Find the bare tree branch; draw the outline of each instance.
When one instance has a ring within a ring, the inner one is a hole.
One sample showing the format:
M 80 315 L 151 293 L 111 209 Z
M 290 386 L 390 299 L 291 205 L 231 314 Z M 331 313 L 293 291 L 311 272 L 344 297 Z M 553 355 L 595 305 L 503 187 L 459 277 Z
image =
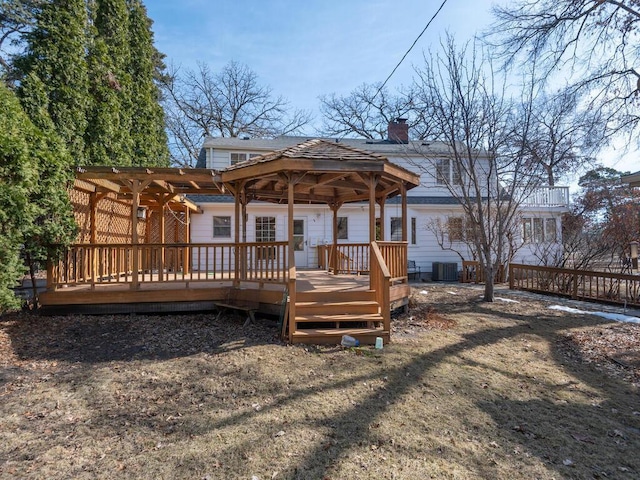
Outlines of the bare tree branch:
M 167 115 L 167 128 L 169 132 L 173 164 L 185 166 L 194 166 L 197 161 L 203 138 L 209 136 L 236 137 L 243 134 L 259 137 L 271 137 L 279 135 L 297 133 L 310 122 L 312 116 L 307 112 L 296 110 L 291 112 L 287 101 L 282 96 L 274 97 L 271 88 L 260 85 L 256 74 L 246 66 L 235 62 L 231 62 L 216 74 L 206 64 L 199 64 L 197 71 L 187 71 L 182 73 L 174 67 L 164 85 L 165 108 Z
M 571 86 L 575 93 L 580 93 L 588 103 L 587 108 L 592 111 L 600 111 L 607 120 L 601 124 L 609 135 L 634 132 L 640 125 L 640 119 L 638 115 L 640 79 L 639 73 L 640 63 L 638 44 L 639 40 L 640 4 L 637 0 L 519 0 L 502 7 L 494 7 L 495 22 L 486 38 L 495 47 L 498 54 L 508 66 L 520 61 L 536 62 L 545 68 L 539 77 L 544 80 L 556 71 L 571 79 Z
M 486 275 L 484 300 L 493 302 L 493 286 L 494 272 L 510 261 L 516 251 L 514 240 L 520 228 L 520 208 L 523 201 L 539 183 L 538 175 L 529 169 L 523 147 L 527 140 L 531 122 L 531 97 L 525 97 L 522 108 L 516 109 L 514 103 L 505 94 L 505 83 L 496 77 L 487 58 L 474 47 L 469 51 L 468 47 L 458 50 L 450 36 L 443 46 L 443 54 L 426 56 L 424 66 L 417 70 L 418 78 L 415 85 L 418 99 L 430 123 L 429 130 L 433 137 L 446 145 L 447 151 L 445 157 L 435 155 L 426 150 L 421 150 L 422 158 L 414 163 L 424 177 L 442 185 L 459 203 L 463 211 L 472 247 Z

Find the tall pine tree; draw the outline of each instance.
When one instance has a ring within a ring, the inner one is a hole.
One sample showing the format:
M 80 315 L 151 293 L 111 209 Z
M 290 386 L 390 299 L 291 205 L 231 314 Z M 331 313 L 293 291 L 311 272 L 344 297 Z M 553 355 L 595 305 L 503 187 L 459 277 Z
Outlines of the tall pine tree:
M 133 149 L 133 165 L 140 166 L 169 166 L 169 160 L 168 141 L 164 126 L 164 112 L 159 102 L 160 98 L 160 91 L 153 78 L 157 68 L 156 59 L 161 58 L 161 54 L 156 50 L 153 44 L 152 21 L 147 17 L 146 9 L 140 0 L 129 0 L 129 29 L 130 57 L 129 72 L 132 79 L 131 90 L 133 123 L 131 133 L 131 137 Z
M 89 153 L 90 163 L 98 165 L 111 165 L 128 166 L 132 165 L 132 143 L 130 133 L 133 124 L 132 120 L 133 102 L 131 95 L 131 78 L 128 71 L 130 56 L 128 32 L 128 12 L 126 0 L 95 0 L 94 4 L 91 32 L 93 41 L 89 49 L 90 92 L 93 100 L 86 137 Z
M 21 107 L 17 97 L 0 83 L 0 174 L 0 266 L 0 311 L 17 306 L 18 302 L 11 289 L 24 272 L 22 254 L 34 262 L 44 261 L 56 246 L 64 246 L 71 242 L 75 234 L 75 224 L 66 191 L 72 178 L 71 159 L 61 139 L 52 131 L 53 123 L 43 105 L 47 106 L 45 86 L 34 73 L 24 80 L 25 91 L 33 92 L 34 96 L 28 99 L 27 104 L 35 109 L 32 114 L 41 119 L 39 123 L 46 129 L 37 128 Z
M 15 62 L 24 77 L 33 74 L 40 79 L 47 101 L 47 110 L 56 130 L 75 159 L 76 164 L 87 163 L 85 148 L 84 137 L 87 126 L 87 114 L 90 102 L 88 88 L 88 76 L 86 60 L 87 34 L 87 12 L 85 0 L 52 0 L 43 4 L 36 18 L 36 25 L 26 36 L 27 44 L 26 53 Z M 22 95 L 31 95 L 28 85 L 22 85 Z

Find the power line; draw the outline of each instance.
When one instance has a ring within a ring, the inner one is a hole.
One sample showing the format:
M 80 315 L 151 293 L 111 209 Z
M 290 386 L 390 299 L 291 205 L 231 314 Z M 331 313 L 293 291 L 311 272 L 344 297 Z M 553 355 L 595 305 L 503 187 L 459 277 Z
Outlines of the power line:
M 447 2 L 447 0 L 443 0 L 440 6 L 430 19 L 422 31 L 414 41 L 407 51 L 405 53 L 389 75 L 378 89 L 372 99 L 373 101 L 384 87 L 389 80 L 399 67 L 428 28 L 430 25 L 440 12 Z

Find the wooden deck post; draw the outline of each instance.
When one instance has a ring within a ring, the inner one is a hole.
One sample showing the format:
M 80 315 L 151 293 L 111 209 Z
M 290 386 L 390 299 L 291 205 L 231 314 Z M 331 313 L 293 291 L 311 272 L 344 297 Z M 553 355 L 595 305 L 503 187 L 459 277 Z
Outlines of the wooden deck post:
M 190 212 L 189 208 L 185 206 L 185 233 L 184 237 L 185 239 L 185 243 L 190 244 Z M 190 249 L 187 245 L 184 250 L 183 267 L 183 274 L 187 276 L 190 272 Z M 162 248 L 164 249 L 164 245 Z
M 385 208 L 386 198 L 387 197 L 383 196 L 378 199 L 379 209 L 380 229 L 379 234 L 380 232 L 380 238 L 375 240 L 385 241 Z
M 401 182 L 401 190 L 402 212 L 402 241 L 407 243 L 408 239 L 407 216 L 407 192 L 405 182 Z
M 330 207 L 333 214 L 332 219 L 332 246 L 329 252 L 329 266 L 328 270 L 333 269 L 334 275 L 338 273 L 338 233 L 338 211 L 341 205 L 340 203 L 334 203 L 330 205 Z
M 96 219 L 97 201 L 98 201 L 96 192 L 92 192 L 89 197 L 90 215 L 90 243 L 94 246 L 97 242 L 97 230 Z M 98 263 L 97 252 L 95 248 L 93 248 L 91 258 L 91 270 L 92 288 L 94 288 L 97 275 Z
M 166 233 L 165 230 L 166 228 L 165 211 L 166 198 L 164 194 L 161 194 L 159 203 L 160 205 L 160 216 L 159 220 L 160 238 L 160 242 L 162 245 L 161 250 L 159 270 L 159 277 L 160 281 L 164 281 L 165 261 L 166 263 L 165 252 Z M 167 278 L 168 280 L 168 273 Z
M 378 181 L 378 176 L 372 173 L 369 177 L 369 243 L 376 241 L 376 216 L 375 212 L 376 198 L 376 188 Z
M 294 228 L 293 224 L 294 214 L 294 202 L 295 204 L 294 192 L 295 184 L 293 180 L 293 176 L 289 174 L 288 181 L 288 193 L 287 197 L 288 209 L 288 263 L 289 287 L 289 341 L 292 341 L 296 323 L 296 276 L 294 243 Z
M 234 286 L 238 287 L 240 282 L 240 265 L 242 254 L 240 248 L 240 216 L 241 212 L 240 203 L 240 194 L 236 189 L 234 192 L 234 224 L 235 257 L 234 266 Z
M 131 289 L 135 290 L 139 288 L 139 279 L 138 275 L 139 265 L 138 230 L 137 232 L 138 220 L 137 216 L 139 204 L 140 192 L 140 180 L 133 180 L 131 183 L 132 203 L 131 210 L 131 229 L 132 256 L 133 254 L 132 263 L 132 278 Z

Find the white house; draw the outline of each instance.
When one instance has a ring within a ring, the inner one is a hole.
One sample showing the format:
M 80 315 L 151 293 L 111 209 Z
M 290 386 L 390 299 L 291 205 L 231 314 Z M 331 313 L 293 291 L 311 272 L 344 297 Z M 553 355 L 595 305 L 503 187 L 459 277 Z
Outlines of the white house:
M 409 141 L 407 125 L 401 120 L 389 124 L 389 137 L 393 140 L 379 141 L 364 139 L 325 139 L 386 156 L 392 163 L 421 174 L 421 185 L 407 193 L 408 257 L 420 269 L 422 278 L 430 278 L 434 262 L 456 263 L 455 273 L 461 268 L 461 254 L 466 261 L 471 259 L 461 238 L 464 234 L 462 208 L 443 184 L 443 175 L 451 179 L 453 172 L 444 144 Z M 519 247 L 514 260 L 521 263 L 539 263 L 539 252 L 558 246 L 561 232 L 561 215 L 568 210 L 569 198 L 568 187 L 544 187 L 532 193 L 521 210 L 522 226 L 520 238 L 516 240 Z M 290 147 L 310 139 L 310 137 L 284 136 L 272 139 L 207 137 L 204 142 L 199 167 L 221 170 L 237 163 L 265 153 Z M 318 246 L 332 242 L 332 213 L 328 206 L 295 204 L 294 230 L 296 248 L 295 259 L 297 268 L 314 268 L 319 265 Z M 231 242 L 234 229 L 234 202 L 231 196 L 197 195 L 189 197 L 203 210 L 203 215 L 193 215 L 191 226 L 191 242 Z M 247 207 L 247 241 L 281 241 L 287 238 L 287 207 L 268 203 L 250 202 Z M 368 207 L 364 204 L 344 204 L 338 212 L 338 240 L 343 243 L 365 243 L 369 242 Z M 401 240 L 401 199 L 397 197 L 388 201 L 384 208 L 383 228 L 385 240 Z M 428 165 L 435 165 L 435 172 L 427 176 L 415 166 L 425 161 L 425 155 L 429 157 Z M 438 231 L 444 231 L 446 225 L 446 234 L 439 234 L 455 250 L 443 249 L 436 236 Z

